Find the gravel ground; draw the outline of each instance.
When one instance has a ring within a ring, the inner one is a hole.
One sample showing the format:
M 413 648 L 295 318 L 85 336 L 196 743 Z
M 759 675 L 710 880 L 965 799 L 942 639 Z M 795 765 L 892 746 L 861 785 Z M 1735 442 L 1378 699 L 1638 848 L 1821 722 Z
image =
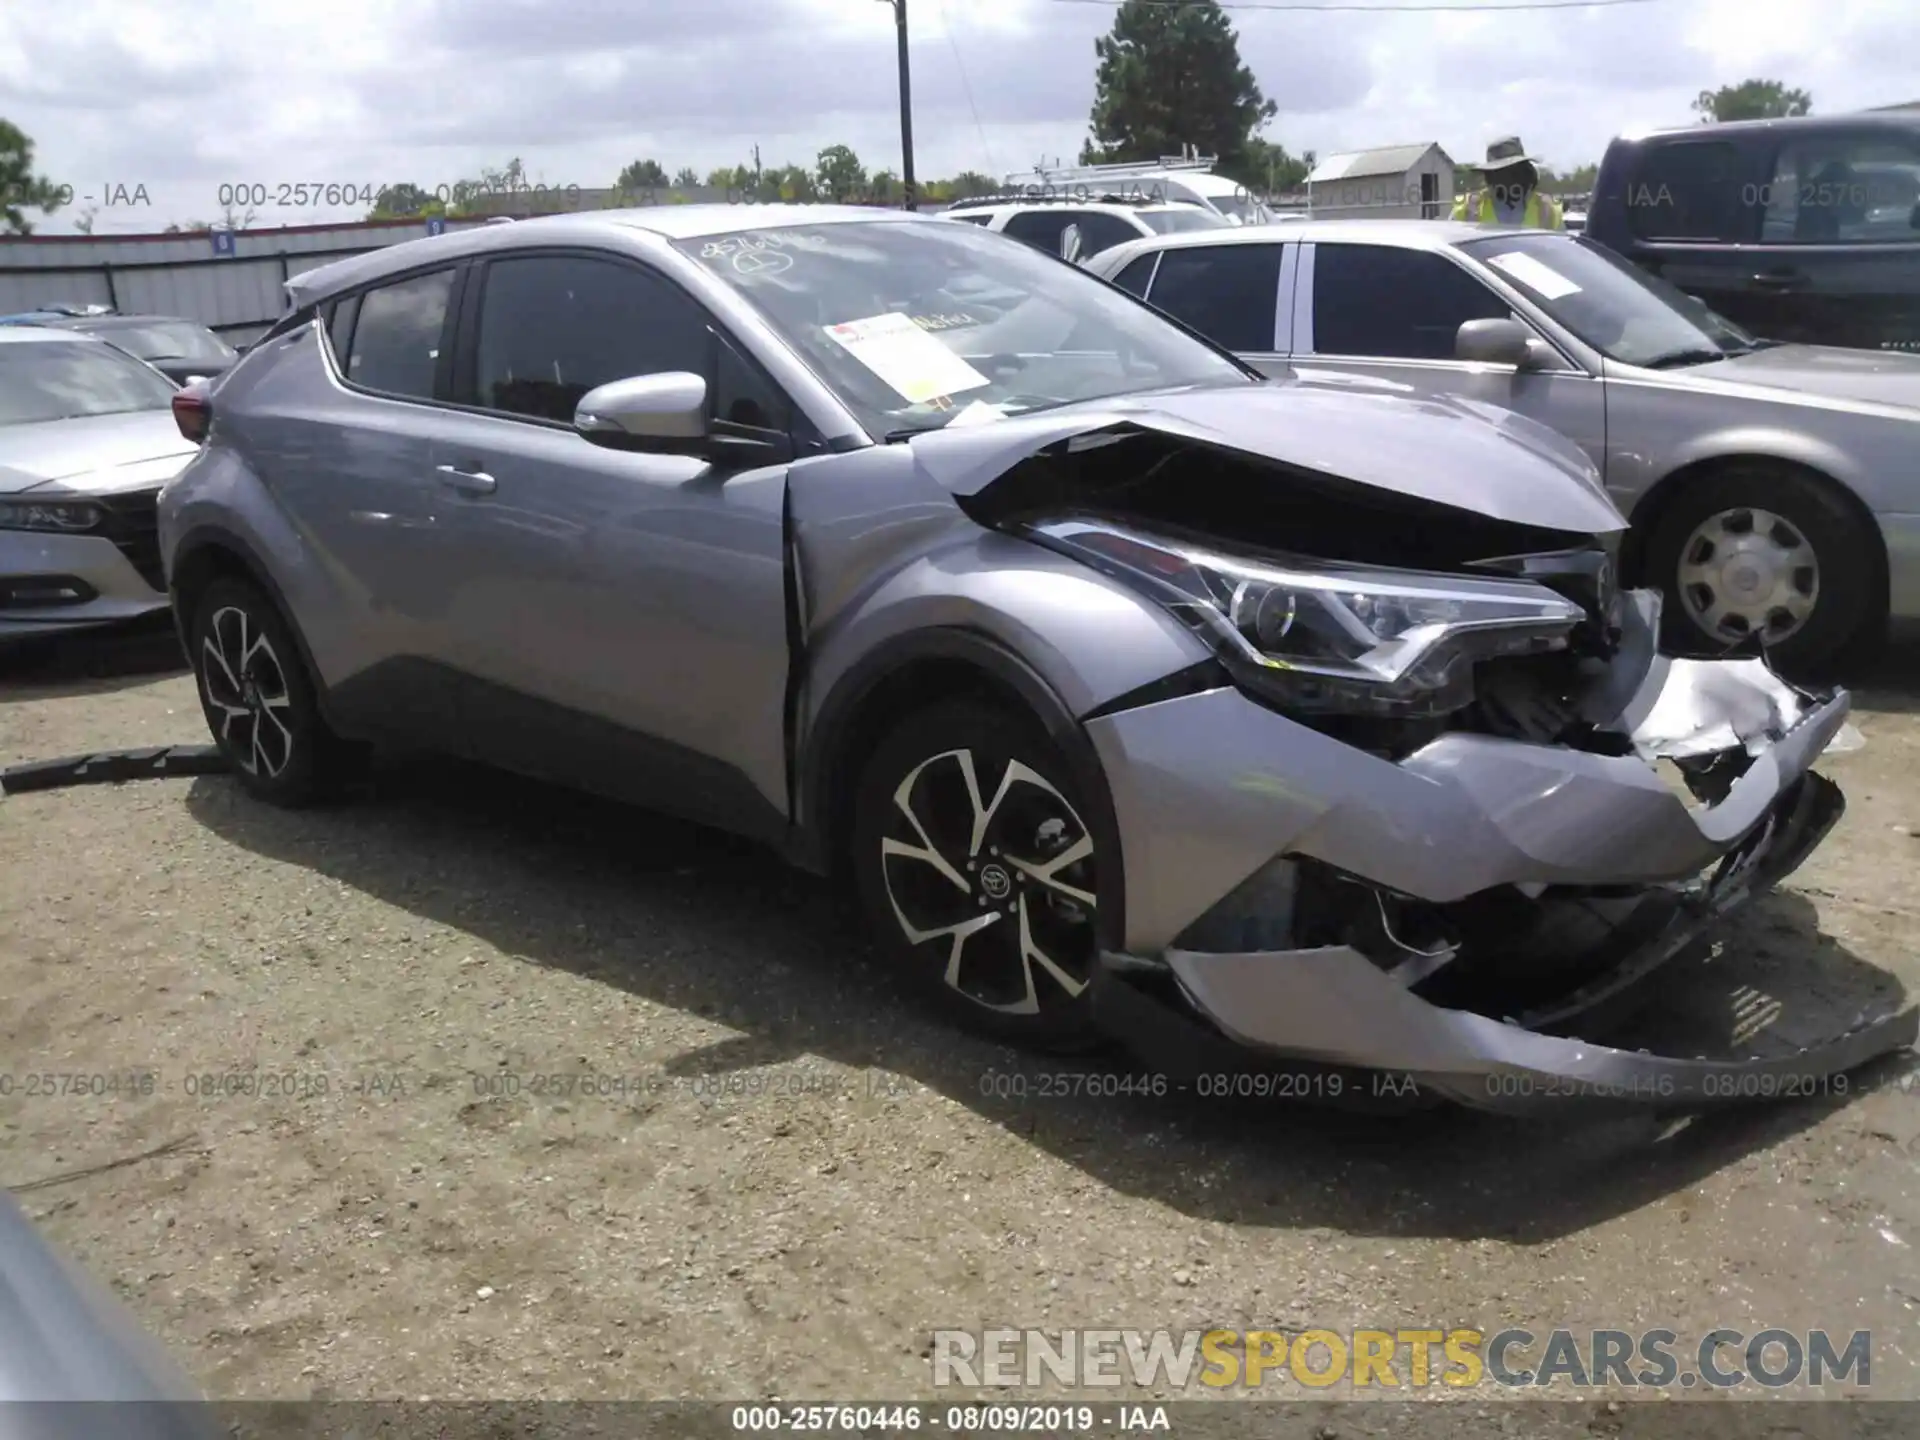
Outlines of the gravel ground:
M 1393 1118 L 1170 1098 L 995 1099 L 991 1080 L 1023 1062 L 923 1016 L 868 959 L 818 887 L 730 839 L 500 777 L 447 767 L 388 779 L 355 804 L 293 816 L 250 803 L 223 777 L 68 789 L 0 801 L 0 1067 L 17 1078 L 0 1105 L 0 1174 L 51 1236 L 105 1278 L 215 1396 L 241 1398 L 899 1398 L 930 1395 L 929 1332 L 938 1327 L 1599 1327 L 1873 1329 L 1873 1394 L 1920 1399 L 1911 1324 L 1920 1296 L 1920 1107 L 1897 1060 L 1854 1082 L 1853 1096 L 1706 1117 L 1673 1132 L 1651 1119 L 1521 1122 L 1448 1111 Z M 1866 749 L 1824 763 L 1850 794 L 1848 818 L 1793 883 L 1737 920 L 1726 947 L 1773 971 L 1815 969 L 1829 990 L 1913 983 L 1920 746 L 1915 657 L 1902 653 L 1857 694 Z M 153 644 L 104 644 L 0 674 L 0 762 L 205 738 L 190 684 Z M 623 1094 L 582 1094 L 540 1076 L 632 1077 Z M 115 1076 L 30 1096 L 23 1076 Z M 237 1071 L 276 1093 L 207 1094 Z

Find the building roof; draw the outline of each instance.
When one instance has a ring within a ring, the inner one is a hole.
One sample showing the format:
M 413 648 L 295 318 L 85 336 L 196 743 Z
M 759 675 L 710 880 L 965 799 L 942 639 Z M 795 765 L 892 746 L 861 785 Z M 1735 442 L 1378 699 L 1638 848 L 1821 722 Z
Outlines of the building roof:
M 1319 161 L 1308 177 L 1309 185 L 1341 180 L 1405 174 L 1422 161 L 1429 152 L 1438 148 L 1436 141 L 1418 144 L 1393 146 L 1330 156 Z M 1440 157 L 1449 164 L 1453 163 L 1442 149 Z

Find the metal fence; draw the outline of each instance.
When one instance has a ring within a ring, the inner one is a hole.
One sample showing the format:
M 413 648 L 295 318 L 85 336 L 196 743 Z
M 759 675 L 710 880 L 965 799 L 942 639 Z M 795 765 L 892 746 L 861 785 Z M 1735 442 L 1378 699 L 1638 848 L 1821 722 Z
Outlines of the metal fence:
M 433 221 L 420 219 L 234 232 L 221 231 L 129 237 L 31 236 L 0 240 L 0 315 L 61 303 L 109 305 L 121 313 L 170 315 L 198 321 L 238 344 L 255 339 L 284 314 L 286 280 L 334 260 L 435 233 L 483 223 L 480 219 Z

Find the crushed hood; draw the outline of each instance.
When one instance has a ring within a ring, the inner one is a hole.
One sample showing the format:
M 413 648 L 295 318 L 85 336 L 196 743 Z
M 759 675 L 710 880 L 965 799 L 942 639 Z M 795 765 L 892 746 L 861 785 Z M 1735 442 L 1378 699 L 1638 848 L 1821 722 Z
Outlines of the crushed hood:
M 1153 432 L 1526 526 L 1592 535 L 1623 531 L 1628 523 L 1607 495 L 1592 464 L 1579 449 L 1547 428 L 1510 412 L 1468 401 L 1343 391 L 1290 381 L 1157 392 L 1057 408 L 1034 415 L 929 431 L 907 441 L 920 471 L 958 497 L 977 494 L 1023 460 L 1057 445 L 1073 449 L 1120 442 L 1130 433 Z
M 81 493 L 110 493 L 147 484 L 158 486 L 183 467 L 199 447 L 181 435 L 170 408 L 5 426 L 0 429 L 0 494 L 15 494 L 48 486 Z

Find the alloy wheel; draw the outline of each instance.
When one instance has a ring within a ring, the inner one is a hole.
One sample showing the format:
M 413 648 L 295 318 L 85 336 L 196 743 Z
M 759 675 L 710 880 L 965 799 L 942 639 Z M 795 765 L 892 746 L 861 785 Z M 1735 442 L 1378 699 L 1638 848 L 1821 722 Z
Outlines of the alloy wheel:
M 248 774 L 274 779 L 283 773 L 294 755 L 295 737 L 285 718 L 293 707 L 285 670 L 264 629 L 242 607 L 224 606 L 213 613 L 203 638 L 199 669 L 208 704 L 220 718 L 215 736 L 236 765 Z
M 909 945 L 945 943 L 943 983 L 976 1004 L 1007 1015 L 1037 1015 L 1045 1004 L 1069 1003 L 1085 992 L 1095 958 L 1095 848 L 1091 833 L 1066 797 L 1045 777 L 1017 759 L 984 763 L 972 748 L 937 753 L 912 768 L 894 790 L 879 855 L 887 899 Z M 981 771 L 997 770 L 989 793 Z
M 1800 630 L 1812 614 L 1819 596 L 1820 572 L 1814 548 L 1798 527 L 1772 511 L 1745 507 L 1719 511 L 1696 526 L 1681 549 L 1675 586 L 1686 614 L 1707 634 L 1731 644 L 1757 637 L 1766 645 L 1776 645 Z

